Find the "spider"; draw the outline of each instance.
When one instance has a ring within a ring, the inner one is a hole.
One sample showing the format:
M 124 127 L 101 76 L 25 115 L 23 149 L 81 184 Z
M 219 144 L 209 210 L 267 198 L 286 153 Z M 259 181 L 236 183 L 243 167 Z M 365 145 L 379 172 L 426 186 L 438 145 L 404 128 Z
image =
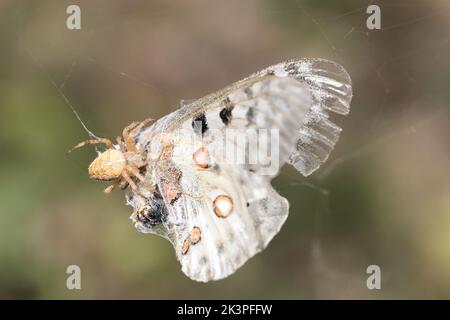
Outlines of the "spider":
M 122 137 L 118 136 L 116 140 L 120 150 L 108 139 L 102 138 L 86 140 L 76 145 L 68 151 L 69 153 L 76 149 L 80 148 L 86 145 L 97 144 L 102 144 L 106 145 L 108 149 L 96 157 L 89 166 L 88 170 L 90 178 L 103 181 L 112 181 L 112 183 L 103 191 L 108 194 L 117 186 L 123 189 L 129 185 L 135 193 L 139 193 L 137 185 L 132 178 L 135 177 L 145 184 L 148 184 L 139 170 L 147 164 L 146 156 L 138 149 L 134 140 L 135 134 L 150 122 L 154 120 L 149 118 L 141 122 L 133 122 L 123 129 Z

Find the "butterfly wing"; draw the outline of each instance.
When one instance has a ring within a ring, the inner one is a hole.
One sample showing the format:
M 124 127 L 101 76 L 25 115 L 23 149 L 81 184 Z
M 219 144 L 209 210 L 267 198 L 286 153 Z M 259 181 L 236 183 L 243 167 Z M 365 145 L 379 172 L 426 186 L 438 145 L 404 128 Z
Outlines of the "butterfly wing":
M 178 258 L 181 263 L 183 272 L 191 278 L 195 280 L 204 282 L 221 279 L 231 274 L 255 254 L 263 249 L 278 231 L 287 217 L 288 211 L 288 201 L 275 192 L 267 180 L 233 165 L 221 165 L 220 173 L 204 170 L 200 172 L 185 170 L 178 186 L 180 190 L 180 197 L 173 202 L 167 192 L 163 192 L 172 220 L 167 221 L 167 228 Z M 217 200 L 225 196 L 231 205 L 231 212 L 218 212 Z M 160 184 L 163 190 L 166 182 L 162 180 Z M 261 190 L 259 194 L 255 189 Z
M 146 173 L 149 179 L 155 182 L 155 188 L 144 201 L 141 197 L 129 198 L 129 203 L 146 215 L 135 214 L 134 219 L 139 230 L 145 232 L 155 232 L 166 237 L 173 243 L 184 272 L 194 280 L 205 281 L 221 279 L 231 274 L 253 255 L 262 250 L 279 230 L 288 216 L 288 202 L 272 188 L 270 181 L 278 172 L 278 167 L 287 161 L 305 175 L 309 175 L 325 161 L 337 141 L 341 130 L 330 118 L 330 113 L 347 114 L 352 94 L 350 78 L 343 68 L 332 62 L 318 59 L 304 59 L 289 61 L 265 69 L 218 92 L 196 101 L 161 119 L 151 127 L 141 132 L 137 138 L 137 143 L 147 149 L 152 165 Z M 259 130 L 275 134 L 278 138 L 265 145 L 254 148 L 256 161 L 250 161 L 245 152 L 253 145 L 248 137 Z M 232 145 L 233 153 L 223 152 L 225 146 Z M 244 161 L 236 161 L 236 154 L 244 154 Z M 276 154 L 268 152 L 268 145 L 271 152 L 275 148 Z M 269 161 L 275 158 L 276 165 Z

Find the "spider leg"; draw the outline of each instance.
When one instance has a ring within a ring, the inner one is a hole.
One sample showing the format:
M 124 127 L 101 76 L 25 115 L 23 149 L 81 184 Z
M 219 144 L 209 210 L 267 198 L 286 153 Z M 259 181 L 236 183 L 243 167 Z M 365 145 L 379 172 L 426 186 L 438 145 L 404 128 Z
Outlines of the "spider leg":
M 68 151 L 68 153 L 72 152 L 74 150 L 82 147 L 86 145 L 99 144 L 104 144 L 109 148 L 114 148 L 114 144 L 108 139 L 104 138 L 100 138 L 98 139 L 86 140 L 76 145 Z
M 155 120 L 151 118 L 146 118 L 137 125 L 137 126 L 130 130 L 130 134 L 134 135 L 136 133 L 149 123 Z
M 154 187 L 140 172 L 138 168 L 132 165 L 128 165 L 125 167 L 125 171 L 138 178 L 147 188 L 147 190 L 154 192 Z
M 125 143 L 129 152 L 137 153 L 137 149 L 135 144 L 134 137 L 130 134 L 130 130 L 134 129 L 139 123 L 140 122 L 132 122 L 131 124 L 124 128 L 122 135 Z
M 125 169 L 126 170 L 132 174 L 133 176 L 137 177 L 140 181 L 144 183 L 144 184 L 147 183 L 147 182 L 144 176 L 142 176 L 142 175 L 137 167 L 131 165 L 127 165 Z
M 123 131 L 125 132 L 129 132 L 130 131 L 138 125 L 140 123 L 137 121 L 133 121 L 133 122 L 129 124 L 129 125 L 125 127 Z
M 125 141 L 125 143 L 127 147 L 130 152 L 135 152 L 136 154 L 137 150 L 136 145 L 134 139 L 134 135 L 146 125 L 150 122 L 154 120 L 150 118 L 148 118 L 140 122 L 134 122 L 127 126 L 123 131 L 123 137 Z
M 128 150 L 126 150 L 126 146 L 121 137 L 119 135 L 116 139 L 117 142 L 120 147 L 120 148 L 122 152 L 123 153 L 124 153 Z
M 104 193 L 108 194 L 112 192 L 110 191 L 113 191 L 115 187 L 119 186 L 120 182 L 119 183 L 119 179 L 115 179 L 117 180 L 114 180 L 112 184 L 106 188 L 105 187 Z
M 119 186 L 123 191 L 127 186 L 128 188 L 128 183 L 127 181 L 123 179 L 123 181 L 122 179 L 119 185 Z
M 123 179 L 127 182 L 133 191 L 134 192 L 140 195 L 142 195 L 141 194 L 137 186 L 128 173 L 127 170 L 124 170 L 122 173 L 122 175 Z

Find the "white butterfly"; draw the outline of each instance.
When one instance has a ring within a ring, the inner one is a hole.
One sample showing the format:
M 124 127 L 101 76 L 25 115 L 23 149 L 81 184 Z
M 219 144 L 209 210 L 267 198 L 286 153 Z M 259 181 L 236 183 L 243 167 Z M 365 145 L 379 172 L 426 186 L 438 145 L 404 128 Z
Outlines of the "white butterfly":
M 270 241 L 278 232 L 288 216 L 289 203 L 272 188 L 270 181 L 278 172 L 278 168 L 268 172 L 261 163 L 232 161 L 223 149 L 224 145 L 233 145 L 238 152 L 249 146 L 248 141 L 249 130 L 272 130 L 278 134 L 277 147 L 277 163 L 281 165 L 288 162 L 305 176 L 316 170 L 327 158 L 338 140 L 341 129 L 330 120 L 331 113 L 346 115 L 349 111 L 352 94 L 351 79 L 342 67 L 330 61 L 319 59 L 300 59 L 283 62 L 260 71 L 219 91 L 184 106 L 147 127 L 148 120 L 128 126 L 116 146 L 107 139 L 89 140 L 81 143 L 74 148 L 87 144 L 105 143 L 109 148 L 90 164 L 89 171 L 91 178 L 114 181 L 105 191 L 110 192 L 115 186 L 132 187 L 126 192 L 127 203 L 135 209 L 131 218 L 140 232 L 157 234 L 166 238 L 173 244 L 184 273 L 193 280 L 205 282 L 224 278 L 233 273 L 251 257 L 265 248 Z M 267 154 L 267 148 L 257 147 L 257 155 Z M 226 133 L 230 130 L 234 132 L 232 141 Z

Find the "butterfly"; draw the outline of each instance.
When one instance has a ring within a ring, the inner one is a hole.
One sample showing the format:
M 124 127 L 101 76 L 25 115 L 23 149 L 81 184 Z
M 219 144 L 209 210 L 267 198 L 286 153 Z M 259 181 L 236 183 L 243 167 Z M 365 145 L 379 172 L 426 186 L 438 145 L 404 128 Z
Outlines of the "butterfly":
M 351 79 L 343 67 L 329 60 L 304 58 L 286 61 L 266 68 L 221 90 L 182 106 L 174 112 L 151 124 L 151 119 L 133 123 L 126 127 L 115 143 L 103 138 L 84 141 L 77 145 L 73 149 L 89 144 L 104 144 L 108 147 L 89 166 L 90 178 L 112 181 L 105 193 L 117 187 L 125 189 L 127 204 L 134 208 L 130 218 L 138 231 L 160 235 L 172 242 L 183 272 L 193 280 L 205 282 L 222 279 L 232 274 L 250 258 L 264 249 L 281 228 L 288 216 L 289 202 L 274 190 L 270 182 L 279 172 L 279 168 L 286 163 L 292 165 L 304 176 L 310 175 L 325 162 L 338 140 L 341 130 L 331 117 L 349 114 L 352 92 Z M 276 139 L 263 139 L 266 143 L 253 139 L 259 132 L 272 133 Z M 266 166 L 267 160 L 276 162 L 275 166 Z M 236 154 L 244 156 L 237 161 Z

